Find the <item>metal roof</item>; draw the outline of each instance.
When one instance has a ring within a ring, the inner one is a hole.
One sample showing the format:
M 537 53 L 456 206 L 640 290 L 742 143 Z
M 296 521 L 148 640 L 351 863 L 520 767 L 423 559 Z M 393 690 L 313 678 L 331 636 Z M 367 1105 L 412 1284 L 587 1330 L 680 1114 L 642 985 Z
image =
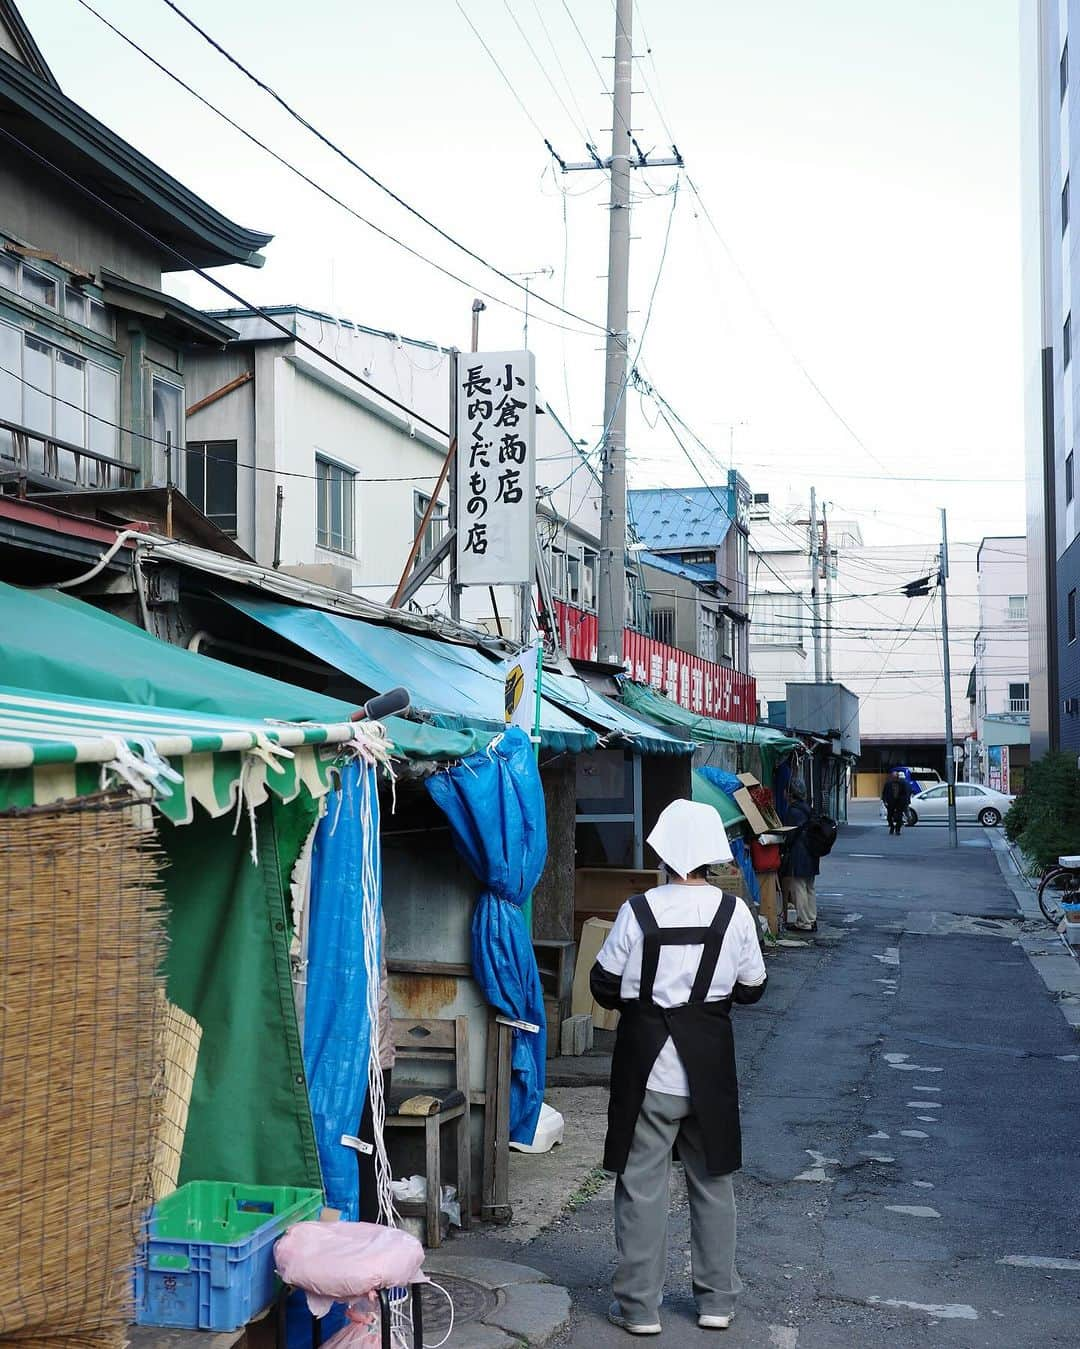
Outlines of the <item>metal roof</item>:
M 701 487 L 680 489 L 641 489 L 628 492 L 629 514 L 638 537 L 650 550 L 658 552 L 715 548 L 723 542 L 731 525 L 734 508 L 727 485 L 712 488 Z
M 715 584 L 717 580 L 715 564 L 711 565 L 682 563 L 673 558 L 645 550 L 638 550 L 637 555 L 638 561 L 643 565 L 702 584 L 710 583 Z

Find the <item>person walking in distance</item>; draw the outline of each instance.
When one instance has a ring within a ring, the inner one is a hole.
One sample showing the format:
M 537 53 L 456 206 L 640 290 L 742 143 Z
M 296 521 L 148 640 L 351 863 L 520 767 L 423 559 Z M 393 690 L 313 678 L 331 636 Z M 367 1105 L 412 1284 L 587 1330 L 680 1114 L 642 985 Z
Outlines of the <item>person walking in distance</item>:
M 781 868 L 781 887 L 786 908 L 794 907 L 796 913 L 795 930 L 806 932 L 817 932 L 817 915 L 815 883 L 820 867 L 820 854 L 810 848 L 808 841 L 808 828 L 812 815 L 805 788 L 801 782 L 793 778 L 788 785 L 784 823 L 795 831 L 789 835 Z
M 900 835 L 912 795 L 911 788 L 903 772 L 897 771 L 889 776 L 884 785 L 881 795 L 886 810 L 890 834 Z
M 726 832 L 714 807 L 681 799 L 666 806 L 648 840 L 667 868 L 668 882 L 624 903 L 590 973 L 590 986 L 597 1003 L 621 1012 L 613 1058 L 604 1167 L 617 1175 L 614 1218 L 618 1255 L 609 1320 L 632 1335 L 660 1334 L 659 1312 L 666 1273 L 670 1167 L 675 1144 L 685 1172 L 690 1207 L 692 1280 L 700 1328 L 727 1329 L 742 1287 L 735 1268 L 736 1214 L 731 1176 L 741 1165 L 741 1141 L 735 1056 L 730 1011 L 733 1003 L 755 1003 L 765 990 L 766 976 L 755 920 L 746 903 L 708 884 L 707 866 L 732 858 Z

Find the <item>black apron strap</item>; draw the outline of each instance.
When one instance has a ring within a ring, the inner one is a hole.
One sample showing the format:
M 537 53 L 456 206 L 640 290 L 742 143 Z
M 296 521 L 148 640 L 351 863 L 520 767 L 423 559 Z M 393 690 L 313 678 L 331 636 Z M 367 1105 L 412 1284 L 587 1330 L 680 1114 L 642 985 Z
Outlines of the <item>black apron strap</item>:
M 736 898 L 729 894 L 723 894 L 715 916 L 706 933 L 702 955 L 689 999 L 692 1004 L 706 1001 L 716 969 L 721 952 L 723 941 L 735 910 Z
M 660 929 L 645 895 L 641 894 L 632 897 L 629 901 L 633 912 L 642 930 L 644 939 L 642 958 L 642 965 L 638 998 L 644 1002 L 651 1002 L 654 983 L 658 967 L 660 948 Z

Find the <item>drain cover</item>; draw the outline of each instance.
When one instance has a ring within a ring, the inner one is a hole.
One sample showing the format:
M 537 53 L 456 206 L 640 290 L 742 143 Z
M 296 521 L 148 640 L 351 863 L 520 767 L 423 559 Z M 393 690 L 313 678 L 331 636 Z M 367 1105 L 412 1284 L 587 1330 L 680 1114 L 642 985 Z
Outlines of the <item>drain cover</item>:
M 455 1324 L 479 1321 L 497 1307 L 497 1295 L 486 1287 L 465 1278 L 448 1275 L 435 1275 L 436 1281 L 453 1299 Z M 424 1285 L 422 1295 L 425 1340 L 437 1339 L 448 1332 L 450 1325 L 450 1308 L 444 1295 L 435 1287 Z

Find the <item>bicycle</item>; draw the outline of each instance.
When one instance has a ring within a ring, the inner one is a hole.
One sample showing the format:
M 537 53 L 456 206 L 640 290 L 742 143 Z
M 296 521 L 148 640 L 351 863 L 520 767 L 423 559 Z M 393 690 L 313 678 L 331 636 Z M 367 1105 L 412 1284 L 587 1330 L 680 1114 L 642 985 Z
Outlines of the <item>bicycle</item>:
M 1047 870 L 1041 878 L 1037 894 L 1039 906 L 1046 920 L 1054 927 L 1058 927 L 1068 912 L 1080 911 L 1080 855 L 1059 856 L 1057 865 Z M 1068 896 L 1055 901 L 1053 895 Z

